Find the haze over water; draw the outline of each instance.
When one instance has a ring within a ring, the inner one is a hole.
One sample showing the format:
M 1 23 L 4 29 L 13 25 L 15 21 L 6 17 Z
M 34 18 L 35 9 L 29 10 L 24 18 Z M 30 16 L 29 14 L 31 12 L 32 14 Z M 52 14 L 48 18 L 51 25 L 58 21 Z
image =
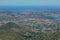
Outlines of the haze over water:
M 0 6 L 0 10 L 60 10 L 60 7 L 58 6 Z

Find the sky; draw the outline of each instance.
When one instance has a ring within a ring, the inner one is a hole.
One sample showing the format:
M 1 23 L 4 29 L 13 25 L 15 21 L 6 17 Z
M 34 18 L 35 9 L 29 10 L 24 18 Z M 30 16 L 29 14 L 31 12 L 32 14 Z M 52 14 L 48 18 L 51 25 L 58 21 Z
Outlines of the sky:
M 5 6 L 3 5 L 8 5 L 21 6 L 25 6 L 23 5 L 28 6 L 60 6 L 60 0 L 0 0 L 0 6 L 2 5 Z

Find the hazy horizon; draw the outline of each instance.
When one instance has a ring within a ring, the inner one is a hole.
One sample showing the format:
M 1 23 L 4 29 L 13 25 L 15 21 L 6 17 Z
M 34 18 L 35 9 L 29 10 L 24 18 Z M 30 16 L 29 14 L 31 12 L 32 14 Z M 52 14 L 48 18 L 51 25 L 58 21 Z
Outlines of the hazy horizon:
M 60 9 L 60 6 L 0 6 L 0 10 L 28 10 L 26 9 L 31 10 L 40 10 L 45 9 L 43 10 L 50 9 L 57 9 L 55 10 Z
M 45 8 L 54 9 L 60 9 L 60 0 L 0 0 L 0 10 L 4 9 L 2 10 L 14 9 L 14 10 L 19 9 L 47 9 Z

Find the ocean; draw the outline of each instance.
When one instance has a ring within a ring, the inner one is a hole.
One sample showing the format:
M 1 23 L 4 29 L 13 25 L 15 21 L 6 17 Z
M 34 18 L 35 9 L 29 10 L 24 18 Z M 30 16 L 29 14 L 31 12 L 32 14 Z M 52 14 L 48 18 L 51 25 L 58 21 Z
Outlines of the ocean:
M 0 6 L 0 10 L 17 10 L 15 11 L 23 10 L 27 10 L 38 11 L 42 11 L 53 10 L 60 10 L 60 7 L 58 6 Z

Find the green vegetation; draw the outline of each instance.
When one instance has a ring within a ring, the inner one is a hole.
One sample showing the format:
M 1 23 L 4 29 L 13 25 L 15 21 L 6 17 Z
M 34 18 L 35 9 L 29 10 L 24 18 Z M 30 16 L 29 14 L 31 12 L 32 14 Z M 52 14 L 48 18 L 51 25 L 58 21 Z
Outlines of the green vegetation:
M 20 26 L 12 22 L 8 22 L 10 23 L 7 23 L 1 26 L 0 29 L 0 40 L 60 40 L 60 30 L 56 30 L 56 32 L 52 33 L 44 33 L 40 31 L 38 32 L 34 32 L 30 30 L 32 29 L 28 29 L 31 27 L 25 26 Z

